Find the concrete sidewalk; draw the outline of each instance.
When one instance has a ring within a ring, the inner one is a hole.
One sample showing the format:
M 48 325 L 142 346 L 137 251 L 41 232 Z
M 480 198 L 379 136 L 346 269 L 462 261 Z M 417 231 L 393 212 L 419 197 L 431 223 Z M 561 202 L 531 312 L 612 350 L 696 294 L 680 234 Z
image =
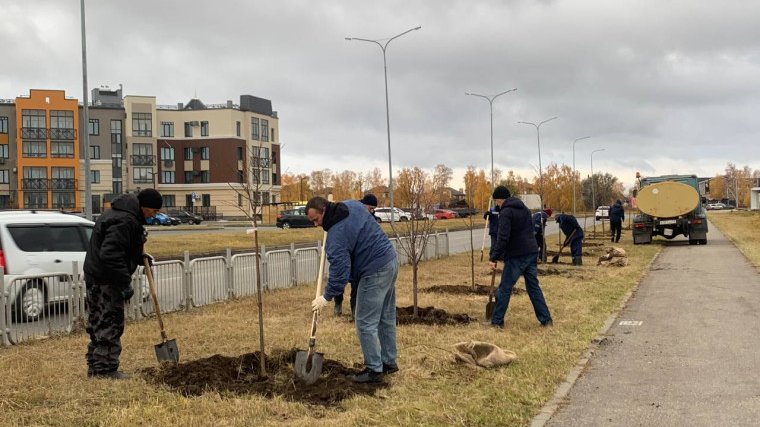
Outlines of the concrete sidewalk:
M 689 246 L 686 240 L 667 241 L 667 246 L 653 264 L 650 271 L 602 340 L 583 372 L 547 425 L 562 426 L 760 426 L 760 275 L 732 243 L 711 224 L 707 246 Z M 533 425 L 543 424 L 538 416 Z

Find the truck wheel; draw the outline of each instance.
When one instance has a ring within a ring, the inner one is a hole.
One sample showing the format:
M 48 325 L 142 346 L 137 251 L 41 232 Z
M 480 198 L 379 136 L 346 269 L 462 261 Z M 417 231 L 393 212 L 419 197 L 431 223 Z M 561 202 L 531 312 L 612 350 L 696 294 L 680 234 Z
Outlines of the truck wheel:
M 707 243 L 707 239 L 700 239 L 699 242 L 702 245 L 706 245 Z

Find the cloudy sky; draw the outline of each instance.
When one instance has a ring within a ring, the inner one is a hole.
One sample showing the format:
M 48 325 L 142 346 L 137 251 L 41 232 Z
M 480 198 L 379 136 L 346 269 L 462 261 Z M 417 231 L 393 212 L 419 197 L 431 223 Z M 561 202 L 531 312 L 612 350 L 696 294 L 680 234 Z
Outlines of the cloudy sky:
M 590 151 L 604 149 L 594 155 L 594 171 L 613 173 L 629 187 L 637 170 L 646 175 L 684 173 L 711 176 L 721 172 L 728 162 L 760 169 L 760 1 L 696 2 L 692 0 L 661 0 L 365 1 L 133 0 L 87 2 L 87 40 L 89 87 L 123 85 L 125 95 L 155 95 L 159 104 L 176 104 L 197 97 L 207 103 L 238 102 L 240 93 L 268 98 L 279 113 L 283 171 L 298 173 L 324 168 L 361 171 L 380 166 L 387 173 L 388 161 L 382 50 L 376 45 L 344 38 L 386 39 L 416 26 L 423 27 L 392 41 L 387 50 L 392 156 L 393 167 L 418 166 L 431 169 L 440 162 L 455 169 L 458 177 L 468 165 L 490 170 L 489 102 L 465 95 L 466 91 L 489 95 L 518 88 L 493 102 L 495 167 L 531 177 L 537 173 L 538 153 L 535 128 L 517 121 L 537 122 L 559 116 L 541 127 L 541 162 L 572 165 L 573 139 L 592 136 L 576 144 L 576 167 L 584 176 L 590 172 Z M 4 0 L 0 17 L 0 98 L 15 98 L 32 88 L 63 89 L 71 96 L 82 98 L 80 11 L 78 0 Z

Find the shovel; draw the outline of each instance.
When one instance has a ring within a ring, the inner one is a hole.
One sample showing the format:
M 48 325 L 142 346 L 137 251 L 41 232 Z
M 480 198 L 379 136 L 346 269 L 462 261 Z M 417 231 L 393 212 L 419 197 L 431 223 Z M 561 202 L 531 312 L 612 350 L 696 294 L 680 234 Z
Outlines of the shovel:
M 161 339 L 161 343 L 154 346 L 157 359 L 160 362 L 171 362 L 176 365 L 179 361 L 179 352 L 175 339 L 168 340 L 162 319 L 159 302 L 156 294 L 154 278 L 151 267 L 149 263 L 148 258 L 144 257 L 144 270 L 148 280 L 149 290 L 154 306 L 160 329 Z
M 573 230 L 573 231 L 570 235 L 565 241 L 565 243 L 561 246 L 558 254 L 554 255 L 552 259 L 552 263 L 555 264 L 559 262 L 560 255 L 562 254 L 562 251 L 572 239 L 576 232 L 576 230 Z
M 312 320 L 308 344 L 308 351 L 299 350 L 296 354 L 294 366 L 294 371 L 297 378 L 306 385 L 314 384 L 319 378 L 321 374 L 324 359 L 322 353 L 315 352 L 317 323 L 319 312 L 314 310 Z M 325 264 L 325 249 L 327 234 L 325 231 L 323 238 L 319 264 L 318 274 L 315 299 L 320 296 Z
M 495 286 L 496 271 L 493 269 L 491 276 L 491 291 L 489 294 L 489 299 L 486 306 L 485 311 L 485 315 L 486 319 L 491 319 L 494 309 L 495 304 L 494 295 L 495 290 L 494 286 Z

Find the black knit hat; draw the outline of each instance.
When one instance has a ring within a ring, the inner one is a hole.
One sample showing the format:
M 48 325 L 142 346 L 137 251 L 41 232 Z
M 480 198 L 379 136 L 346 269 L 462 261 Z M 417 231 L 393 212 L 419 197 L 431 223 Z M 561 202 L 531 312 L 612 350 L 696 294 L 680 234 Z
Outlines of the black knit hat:
M 494 189 L 492 197 L 494 200 L 499 199 L 506 199 L 512 196 L 511 195 L 511 194 L 507 187 L 503 186 L 498 186 Z
M 161 194 L 156 190 L 151 188 L 147 188 L 139 192 L 137 196 L 140 206 L 155 209 L 161 209 L 163 202 Z
M 378 207 L 378 202 L 376 196 L 372 194 L 365 194 L 363 198 L 360 201 L 362 204 L 374 207 Z

